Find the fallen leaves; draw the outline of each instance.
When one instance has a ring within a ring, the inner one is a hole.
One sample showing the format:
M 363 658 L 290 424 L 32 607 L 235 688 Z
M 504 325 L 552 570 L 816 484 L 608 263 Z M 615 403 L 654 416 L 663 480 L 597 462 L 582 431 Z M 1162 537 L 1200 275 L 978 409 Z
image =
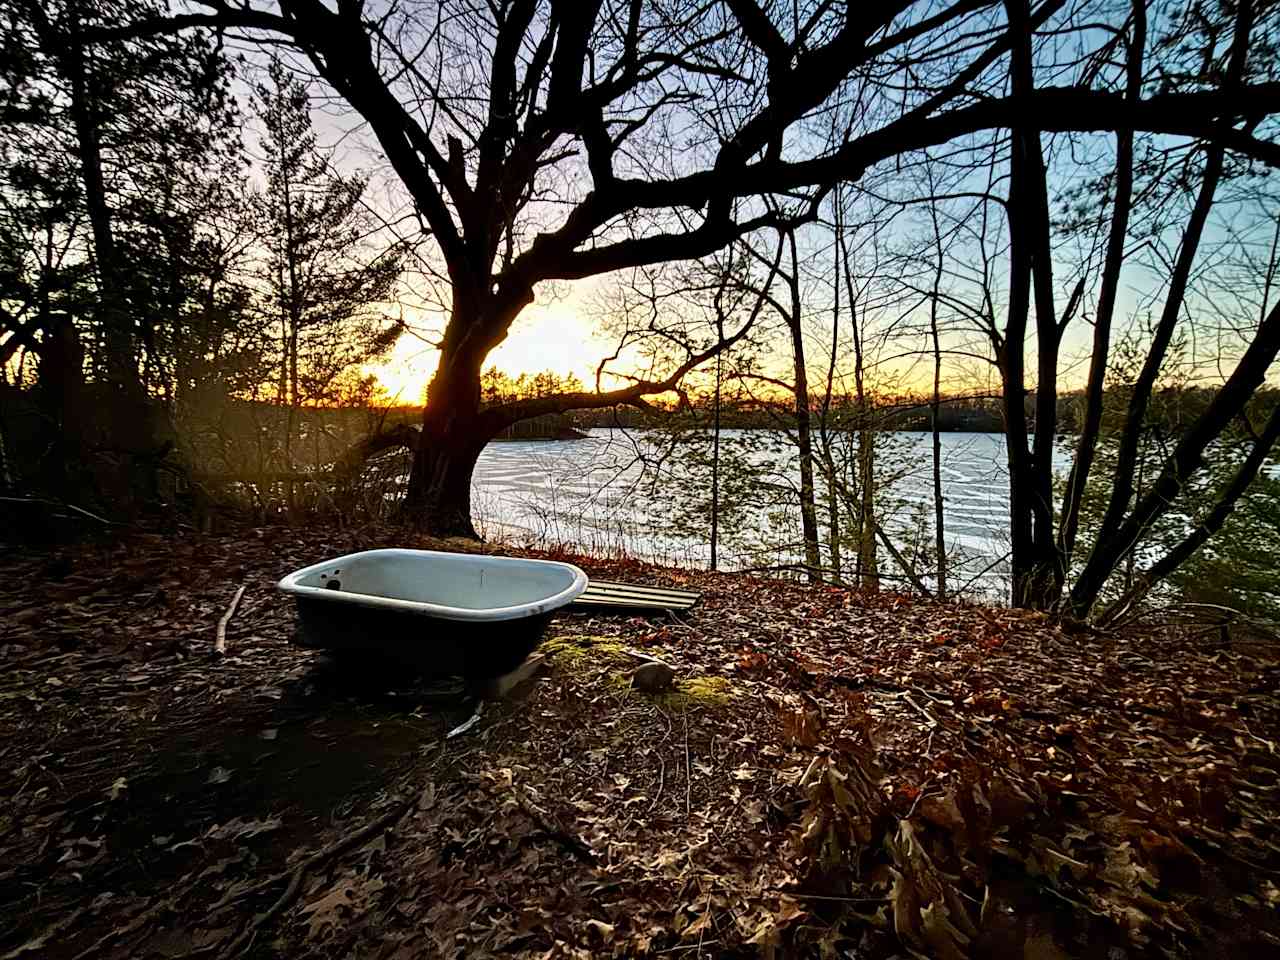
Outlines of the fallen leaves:
M 360 879 L 349 877 L 341 880 L 322 896 L 301 907 L 300 914 L 306 919 L 308 939 L 319 939 L 327 933 L 344 925 L 353 916 L 363 911 L 370 899 L 385 887 L 385 882 L 378 878 L 368 878 Z
M 288 645 L 293 613 L 270 590 L 280 570 L 368 543 L 370 537 L 272 531 L 256 537 L 189 543 L 143 538 L 49 580 L 38 558 L 4 560 L 0 606 L 22 614 L 0 622 L 10 670 L 0 680 L 0 910 L 17 924 L 0 935 L 0 956 L 69 954 L 95 946 L 103 957 L 221 951 L 254 937 L 283 953 L 308 956 L 483 954 L 572 957 L 679 955 L 1016 956 L 1263 954 L 1280 945 L 1280 850 L 1279 667 L 1273 654 L 1185 642 L 1177 634 L 1063 635 L 1041 617 L 748 578 L 665 571 L 627 562 L 581 561 L 604 577 L 675 582 L 704 592 L 703 604 L 674 623 L 567 615 L 553 630 L 581 639 L 515 702 L 491 706 L 463 737 L 444 738 L 467 712 L 408 692 L 362 698 L 326 679 L 310 655 Z M 656 697 L 631 686 L 611 651 L 641 647 L 686 679 Z M 242 608 L 229 625 L 231 656 L 211 664 L 211 638 L 231 588 L 247 582 Z M 32 605 L 30 586 L 46 576 L 48 603 Z M 128 574 L 103 583 L 101 568 Z
M 282 821 L 280 817 L 269 817 L 262 819 L 246 820 L 242 818 L 237 818 L 222 824 L 210 828 L 205 835 L 206 839 L 236 841 L 249 839 L 281 829 Z

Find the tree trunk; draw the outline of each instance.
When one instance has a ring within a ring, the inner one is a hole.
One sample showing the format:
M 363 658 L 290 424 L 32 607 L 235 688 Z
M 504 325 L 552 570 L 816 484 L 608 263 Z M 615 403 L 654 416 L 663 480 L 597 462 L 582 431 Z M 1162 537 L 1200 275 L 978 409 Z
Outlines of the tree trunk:
M 797 390 L 796 399 L 801 485 L 800 494 L 802 529 L 806 564 L 808 571 L 808 580 L 815 581 L 820 578 L 821 560 L 819 538 L 816 517 L 815 488 L 811 428 L 808 406 L 807 388 L 804 394 Z
M 1013 128 L 1010 139 L 1009 211 L 1011 276 L 1008 315 L 1000 361 L 1003 384 L 1010 487 L 1012 601 L 1015 606 L 1044 610 L 1053 606 L 1060 593 L 1064 573 L 1054 528 L 1052 457 L 1056 434 L 1057 368 L 1062 331 L 1057 322 L 1053 288 L 1047 177 L 1039 128 L 1030 122 Z M 1010 80 L 1013 93 L 1029 97 L 1035 92 L 1027 0 L 1005 0 L 1011 30 L 1018 36 L 1010 55 Z M 1028 447 L 1025 405 L 1025 336 L 1034 297 L 1037 375 L 1035 398 L 1035 432 L 1032 447 Z
M 95 464 L 97 492 L 118 506 L 126 514 L 132 513 L 142 500 L 153 498 L 156 492 L 156 467 L 165 450 L 157 438 L 157 412 L 151 410 L 140 371 L 133 317 L 128 305 L 124 275 L 120 264 L 104 174 L 96 105 L 75 13 L 60 61 L 70 89 L 70 110 L 76 137 L 86 210 L 90 224 L 99 289 L 96 311 L 105 349 L 106 394 L 102 398 L 101 420 L 105 435 L 100 446 L 115 456 Z M 83 460 L 88 451 L 82 449 L 74 454 Z
M 1010 208 L 1011 231 L 1009 304 L 1002 346 L 999 353 L 998 364 L 1002 381 L 1002 401 L 1010 495 L 1011 601 L 1013 606 L 1026 607 L 1033 592 L 1031 586 L 1032 523 L 1029 499 L 1027 428 L 1024 392 L 1024 342 L 1029 306 L 1031 265 L 1023 244 L 1019 240 L 1016 222 L 1021 199 L 1020 182 L 1020 166 L 1015 160 L 1010 181 Z M 1016 157 L 1019 142 L 1015 136 L 1013 149 Z
M 1097 307 L 1095 312 L 1093 344 L 1085 396 L 1085 410 L 1074 457 L 1064 492 L 1059 534 L 1059 547 L 1065 576 L 1075 548 L 1081 505 L 1093 464 L 1104 411 L 1104 390 L 1113 320 L 1124 258 L 1134 182 L 1134 130 L 1122 129 L 1116 133 L 1116 157 L 1115 194 Z M 1141 92 L 1143 60 L 1147 30 L 1145 0 L 1134 0 L 1131 6 L 1133 25 L 1126 64 L 1127 84 L 1124 96 L 1127 104 L 1136 102 Z
M 834 583 L 842 583 L 841 528 L 837 479 L 830 432 L 830 421 L 835 371 L 839 349 L 839 322 L 841 305 L 840 301 L 839 246 L 834 251 L 833 297 L 831 335 L 825 389 L 823 396 L 819 421 L 819 433 L 828 511 L 828 547 L 831 578 Z M 835 219 L 837 232 L 843 228 L 839 199 L 837 198 Z
M 714 393 L 713 449 L 712 462 L 712 486 L 710 528 L 710 558 L 709 569 L 714 572 L 718 569 L 718 542 L 720 502 L 719 489 L 720 444 L 721 434 L 721 399 L 722 357 L 718 354 L 716 358 Z M 723 341 L 723 325 L 718 321 L 719 338 Z
M 424 417 L 423 439 L 414 455 L 408 490 L 404 506 L 405 515 L 416 528 L 435 536 L 480 539 L 471 521 L 471 486 L 474 467 L 485 444 L 463 429 L 441 433 L 434 422 L 437 418 L 428 413 Z M 425 439 L 429 430 L 434 434 L 431 440 Z
M 286 399 L 288 410 L 284 441 L 284 469 L 291 474 L 294 470 L 294 442 L 298 424 L 299 393 L 298 380 L 298 361 L 299 331 L 301 324 L 301 292 L 297 266 L 298 253 L 295 236 L 291 186 L 287 167 L 283 171 L 283 209 L 285 232 L 284 266 L 287 272 L 287 312 L 285 318 L 285 354 L 281 372 L 282 388 L 287 386 Z M 296 508 L 295 485 L 291 480 L 287 486 L 287 501 L 291 514 Z
M 936 596 L 940 601 L 947 598 L 947 563 L 945 533 L 945 511 L 942 480 L 942 456 L 940 431 L 941 387 L 942 366 L 938 315 L 940 290 L 943 277 L 944 255 L 941 232 L 936 205 L 930 207 L 935 244 L 935 266 L 932 295 L 930 299 L 930 334 L 933 356 L 933 379 L 930 412 L 932 451 L 932 484 L 933 488 L 936 564 Z M 930 174 L 930 193 L 934 192 L 932 178 Z
M 828 511 L 828 550 L 832 581 L 838 584 L 842 583 L 843 569 L 843 562 L 840 539 L 842 534 L 838 490 L 835 472 L 828 441 L 824 446 L 824 473 Z
M 38 357 L 39 401 L 51 427 L 49 448 L 41 465 L 40 482 L 43 488 L 71 503 L 82 499 L 86 491 L 81 488 L 80 466 L 83 461 L 84 443 L 82 430 L 86 417 L 84 398 L 84 352 L 77 332 L 69 317 L 62 315 L 55 324 L 51 318 Z
M 942 478 L 942 457 L 939 418 L 940 414 L 940 392 L 941 360 L 936 313 L 936 300 L 935 296 L 931 324 L 935 364 L 931 412 L 932 454 L 932 480 L 933 484 L 937 589 L 936 594 L 938 599 L 945 600 L 947 596 L 947 563 L 945 533 L 945 513 Z
M 407 520 L 420 530 L 435 536 L 458 536 L 480 540 L 471 520 L 471 485 L 474 468 L 483 447 L 508 424 L 483 415 L 480 409 L 480 370 L 492 344 L 464 334 L 452 338 L 448 333 L 442 345 L 439 365 L 428 390 L 419 443 L 414 455 L 403 511 Z M 474 325 L 460 323 L 456 317 L 449 322 L 449 331 L 466 331 Z
M 285 471 L 291 473 L 295 470 L 295 461 L 294 446 L 299 427 L 298 352 L 298 322 L 296 316 L 290 316 L 288 348 L 289 379 L 288 412 L 284 442 Z M 291 512 L 296 509 L 296 485 L 291 481 L 287 484 L 287 503 Z
M 113 391 L 134 398 L 142 394 L 132 322 L 126 301 L 123 278 L 119 267 L 112 216 L 103 171 L 100 139 L 83 49 L 75 33 L 69 37 L 63 65 L 69 81 L 71 114 L 75 131 L 86 210 L 90 224 L 99 290 L 97 313 L 103 332 L 106 374 Z
M 1005 336 L 1003 374 L 1010 464 L 1013 605 L 1048 610 L 1059 597 L 1063 577 L 1054 526 L 1052 457 L 1056 434 L 1057 368 L 1062 331 L 1057 322 L 1052 279 L 1051 228 L 1045 163 L 1039 128 L 1030 123 L 1011 130 L 1009 203 L 1011 280 L 1008 328 Z M 1035 89 L 1031 47 L 1030 4 L 1025 0 L 1005 0 L 1010 27 L 1019 37 L 1010 54 L 1010 80 L 1013 93 L 1031 97 Z M 1024 337 L 1034 297 L 1037 375 L 1035 399 L 1035 432 L 1032 447 L 1028 449 L 1024 406 L 1025 372 Z
M 1137 452 L 1151 395 L 1183 310 L 1195 260 L 1225 167 L 1225 148 L 1216 143 L 1208 148 L 1199 190 L 1183 235 L 1170 280 L 1164 306 L 1143 366 L 1131 395 L 1113 477 L 1112 492 L 1102 523 L 1103 539 L 1120 525 L 1134 496 L 1133 479 L 1137 463 Z M 1230 57 L 1225 82 L 1227 88 L 1237 87 L 1243 78 L 1248 56 L 1248 42 L 1253 23 L 1252 2 L 1243 2 L 1237 5 Z M 1097 568 L 1091 556 L 1089 566 Z
M 1112 481 L 1111 494 L 1101 527 L 1104 536 L 1119 526 L 1135 497 L 1134 478 L 1138 465 L 1138 454 L 1141 438 L 1146 427 L 1146 415 L 1157 379 L 1181 317 L 1194 263 L 1224 168 L 1225 152 L 1221 147 L 1209 147 L 1204 173 L 1192 212 L 1184 232 L 1163 308 L 1143 365 L 1130 397 Z
M 791 272 L 788 278 L 791 298 L 790 313 L 786 318 L 791 335 L 794 370 L 794 410 L 797 426 L 797 441 L 801 481 L 800 490 L 800 507 L 807 578 L 812 582 L 820 579 L 821 563 L 819 537 L 817 528 L 810 400 L 801 316 L 802 305 L 798 271 L 798 256 L 794 233 L 789 233 L 788 240 L 790 248 Z
M 876 532 L 878 525 L 875 514 L 875 486 L 874 481 L 875 439 L 869 424 L 865 398 L 859 398 L 860 415 L 863 421 L 858 430 L 858 464 L 860 503 L 858 558 L 859 583 L 863 590 L 879 591 L 880 581 L 878 565 Z
M 859 496 L 860 500 L 857 513 L 857 548 L 855 576 L 861 588 L 868 591 L 878 591 L 880 584 L 877 556 L 874 473 L 874 435 L 871 428 L 871 407 L 865 380 L 865 366 L 862 336 L 856 307 L 857 303 L 850 258 L 842 229 L 837 228 L 837 252 L 843 260 L 842 273 L 850 310 L 850 328 L 854 349 L 854 366 L 857 418 L 857 467 Z

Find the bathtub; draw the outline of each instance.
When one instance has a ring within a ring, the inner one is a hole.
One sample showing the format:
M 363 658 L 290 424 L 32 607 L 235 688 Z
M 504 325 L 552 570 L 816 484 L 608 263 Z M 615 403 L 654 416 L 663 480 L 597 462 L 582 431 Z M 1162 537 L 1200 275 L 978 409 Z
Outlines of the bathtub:
M 537 645 L 555 610 L 573 601 L 587 588 L 587 577 L 580 569 L 567 563 L 422 550 L 378 549 L 348 555 L 303 568 L 281 579 L 277 588 L 295 599 L 299 622 L 294 641 L 304 646 L 323 649 L 357 662 L 378 661 L 406 666 L 430 675 L 458 675 L 474 686 L 514 670 Z

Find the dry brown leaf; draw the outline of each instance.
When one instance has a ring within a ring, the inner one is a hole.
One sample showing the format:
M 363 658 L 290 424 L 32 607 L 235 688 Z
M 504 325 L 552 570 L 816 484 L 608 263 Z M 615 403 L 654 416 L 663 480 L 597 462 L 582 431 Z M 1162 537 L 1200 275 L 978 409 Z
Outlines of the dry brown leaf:
M 346 921 L 345 911 L 353 914 L 363 908 L 369 896 L 384 888 L 385 883 L 381 878 L 363 879 L 350 877 L 342 879 L 324 895 L 303 907 L 299 912 L 308 917 L 308 939 L 317 939 L 330 927 L 336 927 Z
M 233 840 L 248 839 L 266 833 L 277 830 L 281 827 L 282 821 L 280 817 L 271 817 L 259 820 L 245 820 L 241 818 L 237 818 L 224 824 L 211 827 L 205 835 L 207 839 Z

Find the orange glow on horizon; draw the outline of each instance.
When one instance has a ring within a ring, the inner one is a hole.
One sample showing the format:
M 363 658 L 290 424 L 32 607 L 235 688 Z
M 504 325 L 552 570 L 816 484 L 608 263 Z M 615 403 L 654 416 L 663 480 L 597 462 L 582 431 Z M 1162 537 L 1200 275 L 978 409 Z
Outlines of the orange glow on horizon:
M 495 368 L 514 379 L 549 372 L 560 377 L 576 376 L 586 390 L 594 390 L 597 365 L 614 352 L 616 344 L 584 307 L 583 288 L 571 289 L 567 296 L 549 303 L 535 303 L 522 311 L 503 342 L 486 358 L 485 369 Z M 438 351 L 418 335 L 403 333 L 385 360 L 365 367 L 386 394 L 383 401 L 396 405 L 418 406 L 425 401 L 425 392 L 438 362 Z M 925 395 L 932 372 L 908 358 L 877 370 L 870 390 L 877 395 Z M 758 372 L 786 381 L 791 377 L 789 352 L 777 345 L 763 354 Z M 825 378 L 824 344 L 819 340 L 810 345 L 810 382 L 815 390 Z M 406 317 L 410 325 L 428 336 L 437 335 L 443 325 L 442 317 Z M 761 399 L 777 399 L 785 395 L 778 386 L 757 380 L 749 391 Z M 609 364 L 614 371 L 630 372 L 641 368 L 639 355 L 624 354 Z M 837 368 L 835 393 L 852 392 L 851 374 L 842 358 Z M 960 396 L 975 392 L 972 377 L 943 387 L 946 394 Z M 709 389 L 708 366 L 685 383 L 695 394 Z M 626 385 L 628 381 L 606 374 L 600 388 L 607 390 Z
M 613 344 L 576 309 L 572 298 L 550 304 L 534 304 L 522 312 L 505 339 L 488 357 L 484 369 L 496 368 L 514 378 L 548 371 L 561 377 L 576 376 L 586 389 L 594 389 L 596 369 L 601 359 L 613 353 Z M 438 362 L 438 351 L 417 336 L 405 332 L 401 336 L 386 359 L 367 368 L 393 403 L 415 405 L 423 402 L 425 390 Z M 610 389 L 620 385 L 621 381 L 606 375 L 602 388 Z

